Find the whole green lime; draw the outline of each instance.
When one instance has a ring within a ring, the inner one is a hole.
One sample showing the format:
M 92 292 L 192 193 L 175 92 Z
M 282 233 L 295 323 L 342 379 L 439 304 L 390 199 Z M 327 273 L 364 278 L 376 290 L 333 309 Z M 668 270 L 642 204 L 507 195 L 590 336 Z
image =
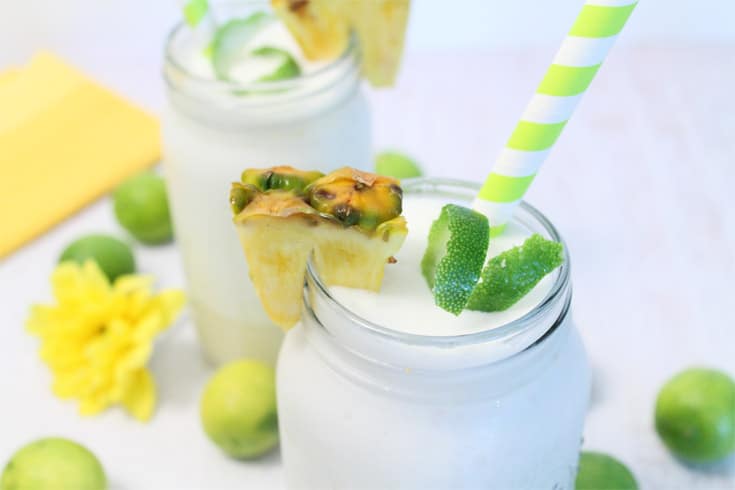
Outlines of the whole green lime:
M 616 459 L 606 454 L 597 452 L 583 451 L 580 455 L 579 465 L 575 485 L 575 490 L 638 490 L 638 485 L 633 475 L 625 465 Z
M 692 368 L 679 373 L 667 382 L 658 394 L 655 410 L 655 427 L 666 446 L 679 457 L 692 462 L 710 462 L 724 458 L 735 451 L 735 382 L 726 374 L 717 370 L 702 368 Z
M 421 168 L 415 160 L 404 154 L 393 151 L 386 151 L 377 155 L 375 159 L 375 172 L 381 175 L 393 177 L 399 179 L 404 179 L 418 177 L 422 175 Z
M 114 193 L 114 210 L 119 223 L 137 239 L 146 244 L 160 244 L 172 240 L 172 226 L 165 184 L 162 178 L 154 174 L 147 172 L 133 177 L 122 183 Z
M 226 365 L 219 369 L 206 385 L 200 404 L 200 415 L 202 424 L 208 437 L 230 456 L 243 459 L 255 458 L 267 452 L 278 443 L 278 425 L 276 401 L 275 374 L 272 368 L 260 362 L 252 360 L 239 360 Z
M 102 490 L 107 488 L 106 477 L 103 469 L 97 458 L 86 448 L 72 441 L 62 438 L 44 438 L 31 443 L 17 451 L 6 465 L 0 478 L 0 490 L 38 490 L 61 489 L 88 490 Z
M 91 234 L 79 238 L 66 247 L 59 258 L 59 262 L 68 261 L 74 261 L 81 264 L 90 259 L 96 261 L 100 268 L 111 281 L 122 275 L 134 273 L 136 268 L 133 254 L 131 248 L 125 243 L 112 236 L 100 234 Z

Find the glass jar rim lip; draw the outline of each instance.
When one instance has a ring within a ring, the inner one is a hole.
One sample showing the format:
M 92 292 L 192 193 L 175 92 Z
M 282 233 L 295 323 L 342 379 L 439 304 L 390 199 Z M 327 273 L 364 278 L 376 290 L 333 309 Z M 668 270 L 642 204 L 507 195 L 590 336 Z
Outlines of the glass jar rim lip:
M 263 82 L 241 82 L 208 78 L 194 73 L 178 60 L 173 51 L 173 40 L 183 29 L 191 29 L 183 20 L 174 24 L 166 37 L 164 45 L 164 61 L 192 80 L 203 85 L 207 85 L 220 88 L 227 91 L 257 91 L 261 90 L 276 91 L 291 89 L 301 84 L 321 78 L 336 70 L 340 67 L 349 63 L 359 66 L 359 55 L 357 39 L 353 32 L 350 36 L 349 43 L 343 52 L 324 66 L 308 74 L 303 74 L 291 79 Z
M 418 346 L 448 348 L 491 342 L 520 333 L 533 326 L 534 322 L 550 310 L 558 299 L 562 299 L 569 286 L 571 270 L 571 263 L 567 245 L 556 228 L 543 213 L 523 199 L 518 206 L 529 214 L 540 224 L 553 240 L 562 244 L 564 259 L 553 285 L 541 301 L 531 310 L 522 316 L 500 326 L 476 332 L 453 335 L 425 335 L 394 330 L 366 319 L 351 310 L 336 299 L 314 269 L 311 259 L 307 264 L 308 283 L 312 282 L 331 306 L 347 317 L 349 321 L 377 336 L 404 344 Z M 442 186 L 458 187 L 479 191 L 480 184 L 459 179 L 433 178 L 416 178 L 403 180 L 404 190 L 428 184 Z

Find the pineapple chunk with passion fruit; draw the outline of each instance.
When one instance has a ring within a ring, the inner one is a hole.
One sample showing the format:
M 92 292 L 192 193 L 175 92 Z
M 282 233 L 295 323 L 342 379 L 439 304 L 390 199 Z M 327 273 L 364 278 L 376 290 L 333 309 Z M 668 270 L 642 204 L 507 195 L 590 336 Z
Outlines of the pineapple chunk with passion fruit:
M 374 231 L 378 225 L 397 217 L 402 213 L 402 190 L 399 185 L 399 181 L 393 178 L 361 171 L 349 167 L 345 167 L 313 181 L 309 186 L 308 191 L 309 203 L 319 212 L 333 216 L 346 226 L 356 225 L 366 231 Z
M 307 190 L 309 202 L 316 210 L 339 221 L 344 228 L 333 233 L 326 230 L 319 234 L 319 245 L 314 252 L 314 263 L 324 282 L 328 284 L 378 291 L 382 282 L 384 265 L 401 246 L 406 236 L 406 222 L 402 215 L 402 192 L 398 180 L 345 167 L 314 181 Z
M 293 191 L 302 193 L 309 184 L 325 174 L 317 171 L 302 171 L 289 166 L 277 166 L 266 169 L 246 169 L 241 175 L 241 182 L 244 184 L 249 184 L 261 191 L 266 191 L 274 189 Z
M 230 199 L 238 232 L 250 269 L 250 274 L 261 302 L 272 321 L 287 330 L 300 319 L 301 297 L 308 258 L 313 254 L 315 268 L 325 284 L 367 289 L 377 291 L 380 287 L 385 266 L 400 248 L 407 234 L 406 221 L 401 215 L 402 193 L 397 180 L 346 168 L 316 179 L 306 186 L 300 185 L 315 177 L 316 173 L 298 171 L 288 167 L 245 171 L 241 182 L 232 184 Z

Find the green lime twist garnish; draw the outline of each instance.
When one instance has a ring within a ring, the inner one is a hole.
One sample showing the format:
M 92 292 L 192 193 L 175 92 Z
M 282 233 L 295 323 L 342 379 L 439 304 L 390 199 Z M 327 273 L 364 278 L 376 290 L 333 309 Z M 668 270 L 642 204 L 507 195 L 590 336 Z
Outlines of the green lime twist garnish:
M 535 233 L 521 245 L 508 250 L 490 259 L 482 272 L 480 279 L 471 296 L 467 305 L 467 309 L 488 312 L 502 311 L 508 309 L 534 288 L 543 277 L 562 264 L 563 260 L 563 247 L 560 243 L 548 240 Z
M 243 50 L 259 31 L 266 26 L 275 21 L 275 17 L 264 12 L 256 12 L 246 18 L 233 19 L 220 26 L 215 33 L 212 45 L 212 61 L 214 70 L 218 78 L 224 80 L 229 80 L 231 68 L 243 55 Z
M 439 218 L 433 222 L 429 235 L 428 245 L 421 263 L 422 273 L 433 292 L 436 305 L 456 315 L 464 309 L 480 276 L 489 242 L 489 224 L 486 216 L 468 208 L 448 203 L 442 208 Z
M 268 46 L 264 46 L 250 52 L 252 56 L 275 59 L 278 62 L 277 67 L 272 73 L 261 77 L 256 81 L 260 82 L 269 82 L 288 79 L 295 78 L 301 75 L 301 69 L 295 59 L 289 52 L 279 48 Z

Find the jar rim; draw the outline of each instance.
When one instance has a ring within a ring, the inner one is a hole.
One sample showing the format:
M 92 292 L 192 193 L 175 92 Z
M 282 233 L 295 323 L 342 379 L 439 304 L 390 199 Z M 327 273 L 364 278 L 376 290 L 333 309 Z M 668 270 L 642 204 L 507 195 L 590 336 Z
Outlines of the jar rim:
M 450 348 L 487 343 L 520 334 L 533 327 L 537 321 L 553 308 L 557 302 L 564 299 L 569 288 L 571 265 L 568 247 L 559 232 L 543 213 L 524 200 L 520 203 L 519 208 L 530 215 L 545 231 L 553 240 L 562 244 L 564 260 L 551 288 L 540 302 L 530 311 L 518 318 L 499 326 L 477 332 L 454 335 L 427 335 L 397 331 L 366 319 L 351 310 L 334 297 L 318 275 L 310 259 L 307 265 L 307 285 L 313 284 L 328 304 L 342 314 L 353 324 L 361 329 L 381 338 L 409 346 Z M 406 179 L 403 184 L 404 192 L 416 189 L 435 191 L 443 187 L 479 192 L 481 185 L 476 183 L 457 179 L 435 178 Z M 531 345 L 535 344 L 546 336 L 558 322 L 552 322 L 549 329 Z M 566 314 L 568 307 L 564 307 L 561 314 Z
M 349 67 L 357 68 L 360 64 L 359 44 L 355 35 L 351 34 L 347 47 L 339 56 L 323 66 L 312 72 L 288 79 L 263 82 L 241 82 L 204 77 L 193 72 L 176 58 L 174 46 L 176 38 L 182 31 L 190 28 L 184 21 L 180 21 L 175 24 L 166 37 L 164 45 L 164 62 L 189 80 L 214 92 L 248 92 L 269 91 L 275 93 L 295 89 L 302 85 L 322 79 L 328 79 L 330 74 Z M 223 2 L 229 4 L 242 5 L 268 3 L 266 2 Z M 164 79 L 171 88 L 173 83 L 166 70 L 164 70 Z M 316 82 L 314 86 L 320 86 Z

